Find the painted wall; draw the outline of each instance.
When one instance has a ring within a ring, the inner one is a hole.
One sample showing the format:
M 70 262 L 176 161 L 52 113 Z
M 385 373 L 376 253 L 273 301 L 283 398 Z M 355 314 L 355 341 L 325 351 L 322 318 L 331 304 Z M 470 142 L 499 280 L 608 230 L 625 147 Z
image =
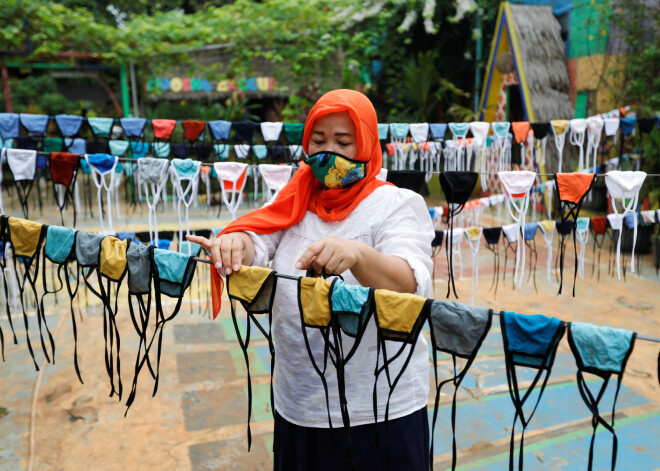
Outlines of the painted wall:
M 625 56 L 616 55 L 598 54 L 569 60 L 567 64 L 573 99 L 575 104 L 577 92 L 592 92 L 588 110 L 590 114 L 604 113 L 622 105 L 614 102 L 613 92 L 619 86 L 621 78 L 616 75 L 616 70 L 623 70 L 625 63 Z
M 575 0 L 573 3 L 573 8 L 571 12 L 571 35 L 569 51 L 570 57 L 572 59 L 588 56 L 605 54 L 607 51 L 609 32 L 609 25 L 602 20 L 603 12 L 609 2 L 600 0 Z

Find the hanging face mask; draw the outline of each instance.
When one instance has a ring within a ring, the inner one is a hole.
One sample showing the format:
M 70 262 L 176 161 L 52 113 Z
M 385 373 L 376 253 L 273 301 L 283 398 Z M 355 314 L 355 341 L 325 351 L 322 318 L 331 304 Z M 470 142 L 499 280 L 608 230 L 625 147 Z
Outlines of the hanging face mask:
M 331 152 L 317 152 L 304 161 L 310 166 L 315 177 L 325 186 L 332 189 L 345 188 L 366 176 L 366 163 L 361 161 L 353 160 L 339 154 Z

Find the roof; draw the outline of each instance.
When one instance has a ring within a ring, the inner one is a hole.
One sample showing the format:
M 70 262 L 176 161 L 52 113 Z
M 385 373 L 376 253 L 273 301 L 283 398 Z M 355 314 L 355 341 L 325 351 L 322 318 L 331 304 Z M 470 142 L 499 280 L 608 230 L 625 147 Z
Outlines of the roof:
M 569 11 L 573 8 L 573 0 L 511 0 L 512 4 L 540 5 L 548 5 L 552 7 L 554 15 L 558 16 Z
M 566 64 L 565 47 L 560 34 L 560 26 L 556 19 L 550 6 L 522 5 L 510 5 L 510 9 L 515 25 L 515 31 L 524 69 L 535 118 L 537 122 L 547 121 L 553 119 L 571 118 L 573 114 L 573 108 L 568 74 Z

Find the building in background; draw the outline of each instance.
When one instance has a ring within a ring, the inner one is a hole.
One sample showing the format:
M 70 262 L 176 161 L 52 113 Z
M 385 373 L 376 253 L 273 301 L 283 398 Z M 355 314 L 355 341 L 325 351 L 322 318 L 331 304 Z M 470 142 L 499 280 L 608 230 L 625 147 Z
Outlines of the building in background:
M 508 2 L 501 2 L 485 75 L 480 104 L 480 118 L 486 121 L 524 121 L 537 122 L 572 117 L 572 104 L 570 84 L 566 64 L 565 47 L 561 34 L 561 28 L 550 6 L 513 5 Z
M 617 85 L 616 74 L 611 72 L 624 65 L 624 49 L 615 29 L 611 28 L 606 19 L 612 8 L 611 2 L 604 0 L 514 0 L 501 3 L 498 24 L 491 49 L 491 60 L 496 64 L 507 63 L 507 57 L 499 58 L 507 52 L 516 58 L 521 55 L 522 69 L 531 71 L 532 65 L 525 67 L 530 60 L 544 56 L 552 61 L 546 63 L 547 79 L 527 86 L 514 83 L 516 77 L 502 73 L 509 86 L 522 86 L 520 97 L 524 105 L 534 108 L 535 102 L 529 105 L 525 101 L 525 92 L 531 95 L 554 95 L 562 101 L 554 116 L 533 114 L 537 121 L 558 118 L 581 118 L 600 113 L 604 113 L 624 104 L 614 102 L 613 91 Z M 481 107 L 485 116 L 490 116 L 489 108 L 495 106 L 499 96 L 494 96 L 487 79 L 483 86 L 487 96 L 482 98 Z M 557 81 L 565 71 L 568 78 L 571 112 L 565 110 L 564 82 Z M 558 71 L 557 33 L 563 44 L 564 67 Z M 524 30 L 533 24 L 539 28 L 535 37 L 525 36 Z M 518 44 L 518 56 L 512 47 L 506 52 L 507 40 L 513 34 L 513 45 Z M 518 97 L 508 93 L 510 108 L 517 106 Z M 503 44 L 499 44 L 503 32 L 506 32 Z M 535 84 L 547 89 L 534 90 Z M 498 116 L 502 114 L 501 102 Z M 504 27 L 501 33 L 500 20 Z M 542 44 L 548 39 L 551 44 Z M 527 79 L 532 80 L 528 71 Z M 519 72 L 514 62 L 515 72 Z M 561 91 L 561 97 L 555 94 Z

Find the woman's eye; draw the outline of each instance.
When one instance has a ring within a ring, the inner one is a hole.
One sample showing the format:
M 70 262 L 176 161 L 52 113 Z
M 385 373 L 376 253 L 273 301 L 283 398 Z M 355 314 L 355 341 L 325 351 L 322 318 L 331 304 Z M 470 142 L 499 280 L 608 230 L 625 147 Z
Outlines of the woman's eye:
M 339 145 L 343 147 L 345 147 L 351 145 L 351 143 L 345 142 L 339 142 Z
M 316 146 L 320 146 L 325 142 L 321 141 L 313 141 L 312 143 Z

